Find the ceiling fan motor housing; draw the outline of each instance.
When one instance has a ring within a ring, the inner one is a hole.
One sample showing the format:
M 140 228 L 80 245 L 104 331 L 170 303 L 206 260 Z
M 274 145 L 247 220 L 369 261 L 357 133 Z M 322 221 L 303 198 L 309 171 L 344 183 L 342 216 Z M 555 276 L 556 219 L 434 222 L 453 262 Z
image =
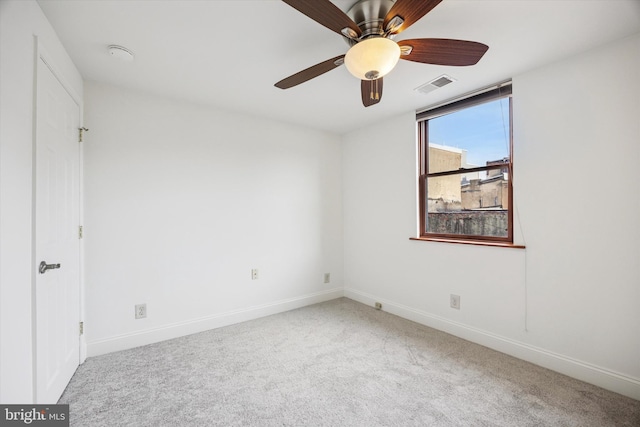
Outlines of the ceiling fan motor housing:
M 360 0 L 350 8 L 346 13 L 358 26 L 363 31 L 359 41 L 344 36 L 345 41 L 351 46 L 355 45 L 360 41 L 368 38 L 384 36 L 385 32 L 383 26 L 384 20 L 391 7 L 395 4 L 395 0 Z M 392 39 L 395 35 L 390 35 L 386 37 Z

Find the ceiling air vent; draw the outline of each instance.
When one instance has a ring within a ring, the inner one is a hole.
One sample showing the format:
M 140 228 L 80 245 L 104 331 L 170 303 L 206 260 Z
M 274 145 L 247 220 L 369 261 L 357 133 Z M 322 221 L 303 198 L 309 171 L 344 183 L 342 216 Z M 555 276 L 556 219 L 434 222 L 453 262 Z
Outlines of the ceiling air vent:
M 421 93 L 426 94 L 449 84 L 455 81 L 454 79 L 447 75 L 442 75 L 414 89 L 416 91 Z

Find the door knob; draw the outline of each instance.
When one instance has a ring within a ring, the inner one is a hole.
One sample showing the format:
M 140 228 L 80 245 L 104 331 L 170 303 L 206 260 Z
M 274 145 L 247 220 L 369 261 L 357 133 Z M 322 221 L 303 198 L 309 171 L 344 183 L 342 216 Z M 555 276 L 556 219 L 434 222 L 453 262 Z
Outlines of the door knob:
M 54 269 L 59 269 L 61 265 L 59 264 L 61 263 L 55 264 L 48 264 L 44 261 L 42 261 L 39 266 L 39 272 L 40 274 L 44 274 L 47 270 Z

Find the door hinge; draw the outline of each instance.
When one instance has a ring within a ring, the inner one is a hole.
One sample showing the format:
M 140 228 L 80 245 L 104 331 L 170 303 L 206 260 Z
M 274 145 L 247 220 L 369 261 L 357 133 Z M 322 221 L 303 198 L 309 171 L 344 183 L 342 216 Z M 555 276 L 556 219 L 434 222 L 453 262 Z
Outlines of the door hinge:
M 78 233 L 79 239 L 81 239 L 83 238 L 83 226 L 81 225 L 80 224 Z
M 79 322 L 79 334 L 82 335 L 83 335 L 84 331 L 84 322 Z
M 83 138 L 84 134 L 85 131 L 89 131 L 89 129 L 84 127 L 80 127 L 82 128 L 78 128 L 79 132 L 79 142 L 83 142 Z

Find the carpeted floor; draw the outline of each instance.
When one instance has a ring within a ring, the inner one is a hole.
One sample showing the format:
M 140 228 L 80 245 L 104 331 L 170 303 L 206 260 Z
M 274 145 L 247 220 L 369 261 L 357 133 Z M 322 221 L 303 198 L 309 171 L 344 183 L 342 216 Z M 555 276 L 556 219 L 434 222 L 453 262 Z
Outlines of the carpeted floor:
M 344 298 L 173 340 L 88 359 L 78 370 L 59 402 L 70 404 L 71 426 L 102 426 L 404 426 L 640 426 L 640 402 L 567 377 L 472 343 Z

